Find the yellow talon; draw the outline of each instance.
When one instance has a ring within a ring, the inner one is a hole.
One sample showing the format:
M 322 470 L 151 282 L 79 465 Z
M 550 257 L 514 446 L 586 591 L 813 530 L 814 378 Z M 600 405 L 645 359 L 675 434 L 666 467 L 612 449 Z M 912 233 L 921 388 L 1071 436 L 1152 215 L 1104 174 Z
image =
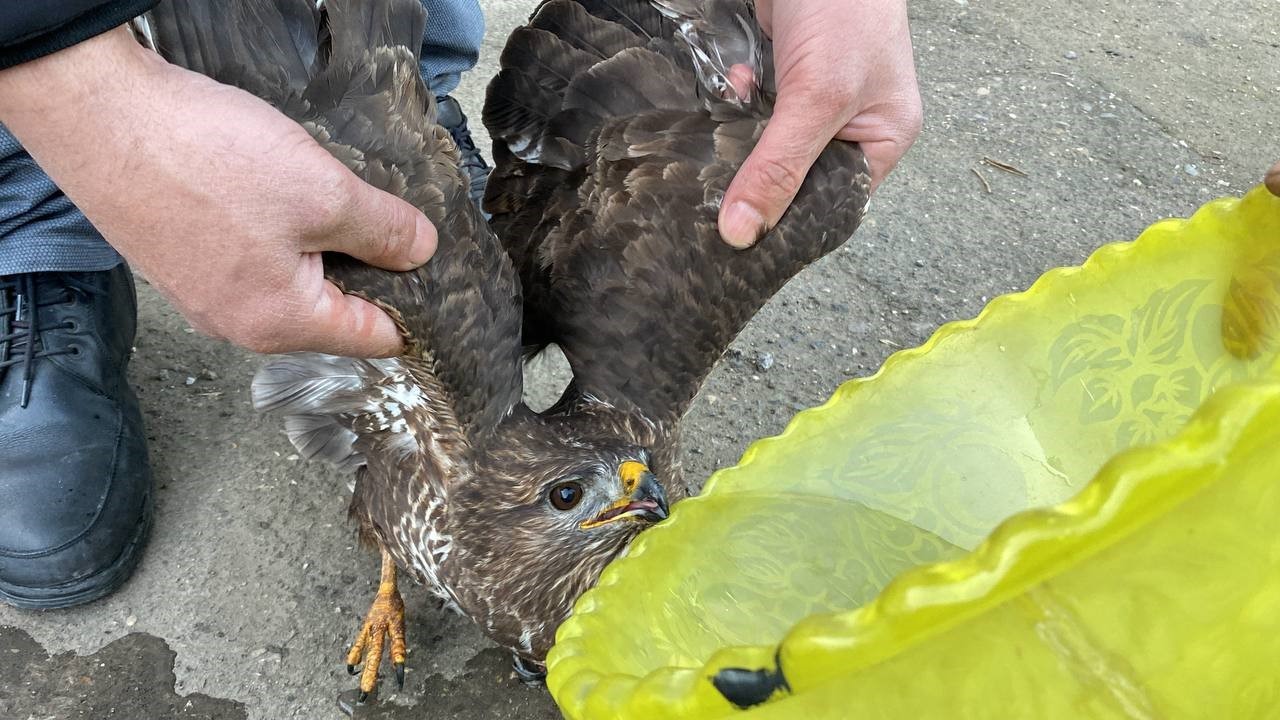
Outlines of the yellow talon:
M 364 665 L 359 684 L 359 701 L 363 702 L 375 688 L 386 638 L 390 636 L 390 655 L 395 668 L 398 686 L 403 689 L 406 654 L 404 605 L 396 583 L 396 564 L 384 548 L 382 552 L 382 565 L 379 589 L 361 628 L 347 656 L 347 671 L 354 675 L 363 658 Z

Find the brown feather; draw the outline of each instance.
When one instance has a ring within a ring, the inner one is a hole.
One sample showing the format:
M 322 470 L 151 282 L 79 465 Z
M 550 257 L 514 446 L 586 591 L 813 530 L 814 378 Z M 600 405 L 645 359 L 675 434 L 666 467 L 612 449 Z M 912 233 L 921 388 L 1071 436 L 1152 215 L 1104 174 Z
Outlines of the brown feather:
M 597 524 L 609 508 L 629 502 L 619 469 L 628 461 L 647 464 L 673 503 L 685 495 L 677 448 L 680 417 L 728 343 L 774 291 L 808 263 L 845 241 L 860 219 L 869 186 L 865 162 L 855 145 L 831 143 L 782 221 L 752 251 L 735 252 L 719 240 L 715 224 L 720 197 L 768 121 L 771 96 L 767 66 L 758 69 L 760 91 L 744 102 L 721 92 L 714 43 L 750 62 L 761 47 L 745 0 L 660 0 L 669 18 L 642 0 L 553 0 L 540 6 L 528 28 L 514 33 L 503 56 L 504 69 L 489 88 L 484 116 L 495 140 L 496 167 L 485 196 L 500 242 L 468 199 L 466 178 L 449 134 L 434 123 L 433 101 L 417 72 L 423 14 L 418 0 L 329 0 L 319 14 L 308 0 L 170 0 L 155 11 L 157 45 L 174 60 L 260 95 L 307 129 L 318 142 L 366 182 L 412 202 L 436 224 L 441 239 L 435 258 L 414 273 L 391 273 L 334 253 L 325 257 L 326 272 L 341 288 L 384 307 L 406 334 L 411 350 L 399 359 L 368 361 L 304 353 L 275 360 L 260 371 L 252 387 L 256 407 L 285 416 L 286 430 L 300 452 L 357 469 L 351 511 L 362 529 L 403 568 L 525 660 L 541 661 L 574 601 L 653 518 Z M 554 340 L 570 359 L 575 377 L 556 406 L 539 415 L 521 404 L 521 340 L 532 350 Z M 580 499 L 561 508 L 548 495 L 569 482 Z M 253 27 L 216 22 L 223 17 L 255 19 Z

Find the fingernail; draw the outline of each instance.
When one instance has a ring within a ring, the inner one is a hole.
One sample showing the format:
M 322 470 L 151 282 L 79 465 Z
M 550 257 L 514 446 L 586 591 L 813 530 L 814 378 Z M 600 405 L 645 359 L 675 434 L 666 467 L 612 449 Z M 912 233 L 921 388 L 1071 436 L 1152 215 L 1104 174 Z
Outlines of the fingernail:
M 1265 177 L 1264 182 L 1269 191 L 1275 195 L 1280 196 L 1280 163 L 1279 163 L 1268 171 Z
M 720 223 L 720 232 L 725 242 L 738 249 L 743 249 L 753 246 L 765 232 L 766 227 L 763 216 L 745 201 L 738 201 L 725 210 Z
M 415 238 L 410 251 L 410 260 L 415 266 L 419 266 L 427 262 L 434 254 L 437 248 L 437 232 L 431 222 L 424 215 L 418 215 L 415 233 Z

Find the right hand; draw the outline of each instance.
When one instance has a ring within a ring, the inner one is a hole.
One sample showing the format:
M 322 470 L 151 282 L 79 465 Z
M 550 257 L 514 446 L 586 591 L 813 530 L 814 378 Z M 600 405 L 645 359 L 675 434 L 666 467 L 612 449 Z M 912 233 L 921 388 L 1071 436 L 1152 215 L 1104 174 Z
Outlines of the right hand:
M 428 260 L 436 248 L 436 231 L 422 214 L 406 202 L 367 185 L 318 145 L 302 127 L 254 96 L 167 63 L 140 45 L 121 27 L 67 49 L 0 72 L 0 118 L 106 239 L 171 301 L 197 330 L 261 353 L 308 350 L 363 357 L 392 356 L 403 350 L 401 338 L 392 320 L 375 305 L 343 293 L 323 276 L 321 251 L 338 251 L 390 270 L 411 270 Z

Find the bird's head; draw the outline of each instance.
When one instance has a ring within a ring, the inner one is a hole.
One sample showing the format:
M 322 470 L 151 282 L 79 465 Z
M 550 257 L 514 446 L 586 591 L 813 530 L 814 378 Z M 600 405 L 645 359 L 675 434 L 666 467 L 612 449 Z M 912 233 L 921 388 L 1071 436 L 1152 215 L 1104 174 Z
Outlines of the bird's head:
M 468 556 L 458 561 L 480 576 L 474 584 L 481 597 L 463 599 L 464 609 L 482 624 L 490 636 L 527 660 L 542 661 L 551 644 L 556 628 L 569 613 L 575 600 L 594 583 L 607 563 L 622 552 L 640 531 L 667 517 L 669 490 L 653 469 L 649 450 L 617 435 L 584 432 L 570 424 L 556 423 L 554 427 L 530 426 L 507 437 L 477 465 L 477 476 L 467 485 L 449 517 L 456 550 Z

